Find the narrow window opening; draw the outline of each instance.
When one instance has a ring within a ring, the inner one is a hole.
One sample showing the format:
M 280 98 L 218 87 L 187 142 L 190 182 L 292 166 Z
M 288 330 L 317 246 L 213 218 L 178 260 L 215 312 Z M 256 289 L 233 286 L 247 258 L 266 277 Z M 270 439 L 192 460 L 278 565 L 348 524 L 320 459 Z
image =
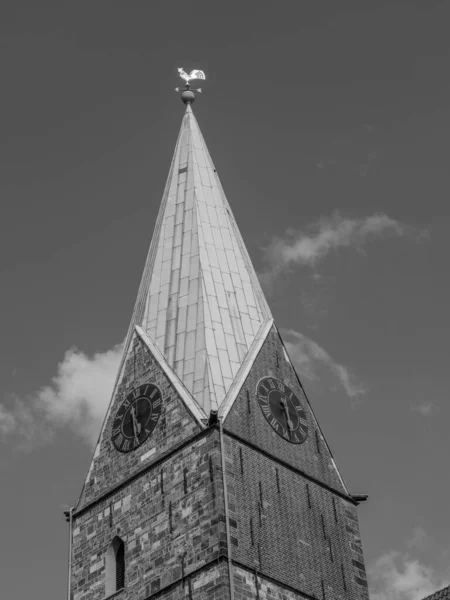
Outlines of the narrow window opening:
M 345 574 L 344 566 L 341 562 L 341 569 L 343 584 L 344 591 L 347 591 L 347 588 Z
M 214 468 L 213 461 L 211 456 L 209 456 L 209 467 L 210 481 L 213 482 L 214 480 Z
M 168 509 L 169 515 L 169 529 L 170 533 L 173 533 L 172 510 L 172 502 L 169 502 L 169 511 Z
M 242 447 L 239 448 L 240 460 L 240 466 L 241 474 L 244 474 L 244 465 L 243 454 Z
M 338 522 L 338 518 L 337 511 L 336 502 L 334 497 L 332 497 L 333 507 L 335 521 L 336 523 Z
M 307 499 L 308 503 L 308 506 L 311 510 L 312 505 L 311 504 L 311 500 L 310 493 L 309 484 L 306 484 Z
M 248 413 L 251 414 L 251 408 L 250 399 L 250 395 L 248 390 L 246 390 L 247 403 Z
M 125 587 L 125 549 L 123 540 L 117 536 L 112 540 L 106 552 L 105 577 L 105 595 L 108 596 Z
M 317 451 L 319 454 L 321 453 L 320 440 L 318 431 L 316 429 L 315 434 L 315 435 Z
M 260 598 L 259 592 L 259 588 L 258 573 L 256 567 L 254 570 L 254 574 L 256 593 L 256 599 L 259 600 Z
M 188 469 L 186 468 L 185 467 L 183 471 L 184 487 L 184 494 L 186 494 L 188 493 L 187 476 Z
M 326 532 L 325 521 L 323 516 L 321 513 L 321 519 L 323 534 L 324 539 L 327 540 L 327 536 Z

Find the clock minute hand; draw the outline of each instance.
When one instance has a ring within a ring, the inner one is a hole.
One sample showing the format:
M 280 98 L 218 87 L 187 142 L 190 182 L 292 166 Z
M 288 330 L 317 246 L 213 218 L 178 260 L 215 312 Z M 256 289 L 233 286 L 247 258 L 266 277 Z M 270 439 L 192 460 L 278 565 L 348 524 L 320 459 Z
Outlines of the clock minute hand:
M 286 420 L 289 431 L 293 431 L 293 424 L 290 418 L 289 412 L 288 410 L 286 398 L 282 398 L 281 400 L 282 408 L 285 414 L 286 418 Z
M 138 422 L 136 418 L 135 407 L 133 406 L 130 411 L 132 416 L 133 436 L 134 434 L 135 442 L 137 443 L 139 442 L 138 438 L 140 431 L 140 425 Z

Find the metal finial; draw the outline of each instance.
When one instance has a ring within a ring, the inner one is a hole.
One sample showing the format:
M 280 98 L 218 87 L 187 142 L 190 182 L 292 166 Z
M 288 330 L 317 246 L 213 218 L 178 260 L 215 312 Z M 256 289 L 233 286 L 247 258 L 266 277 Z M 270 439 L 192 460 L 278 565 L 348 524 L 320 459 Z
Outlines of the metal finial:
M 194 91 L 198 92 L 202 92 L 201 88 L 190 90 L 190 80 L 195 79 L 205 79 L 205 73 L 200 70 L 192 70 L 189 74 L 185 72 L 183 68 L 178 68 L 179 76 L 184 79 L 186 82 L 185 88 L 176 88 L 177 93 L 178 92 L 182 91 L 181 98 L 184 104 L 192 104 L 195 100 L 195 96 Z

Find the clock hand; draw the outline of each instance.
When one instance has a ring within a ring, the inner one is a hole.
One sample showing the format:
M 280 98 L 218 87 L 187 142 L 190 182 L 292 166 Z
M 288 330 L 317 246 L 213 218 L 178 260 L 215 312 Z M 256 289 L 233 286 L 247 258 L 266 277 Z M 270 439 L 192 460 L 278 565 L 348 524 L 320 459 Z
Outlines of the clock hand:
M 290 418 L 289 411 L 287 405 L 287 401 L 285 397 L 282 397 L 281 400 L 282 408 L 285 414 L 286 418 L 287 425 L 290 432 L 293 431 L 293 424 Z
M 138 422 L 136 418 L 135 407 L 133 406 L 130 411 L 132 416 L 132 421 L 133 435 L 135 439 L 135 442 L 137 443 L 139 442 L 138 438 L 140 431 L 140 425 Z

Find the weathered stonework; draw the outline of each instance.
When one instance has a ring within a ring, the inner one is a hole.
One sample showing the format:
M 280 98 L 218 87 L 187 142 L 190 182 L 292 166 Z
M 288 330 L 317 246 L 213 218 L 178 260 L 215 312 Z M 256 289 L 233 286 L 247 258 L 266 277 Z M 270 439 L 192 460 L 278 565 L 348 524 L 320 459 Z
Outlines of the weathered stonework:
M 121 377 L 114 395 L 98 450 L 92 461 L 91 467 L 78 506 L 78 510 L 97 498 L 113 487 L 130 478 L 158 458 L 167 453 L 193 435 L 200 432 L 201 428 L 191 415 L 156 361 L 148 349 L 135 333 L 132 341 Z M 162 412 L 157 426 L 151 436 L 136 450 L 125 454 L 117 451 L 111 441 L 111 434 L 115 413 L 129 392 L 135 387 L 150 382 L 155 384 L 162 390 Z
M 105 553 L 112 538 L 118 534 L 125 542 L 126 590 L 122 598 L 140 599 L 171 586 L 215 561 L 226 552 L 226 542 L 223 494 L 221 480 L 218 430 L 209 430 L 205 434 L 165 460 L 159 461 L 140 476 L 114 494 L 75 515 L 73 537 L 73 573 L 72 588 L 75 600 L 96 600 L 104 597 Z
M 254 394 L 256 383 L 262 376 L 271 375 L 282 379 L 300 396 L 301 390 L 290 363 L 285 359 L 281 343 L 275 328 L 269 335 L 224 425 L 224 442 L 229 520 L 230 548 L 227 543 L 219 428 L 203 429 L 192 417 L 148 350 L 137 336 L 134 340 L 116 393 L 99 454 L 93 462 L 89 480 L 74 518 L 72 588 L 73 600 L 99 600 L 105 598 L 105 555 L 111 540 L 118 534 L 124 542 L 126 570 L 125 589 L 114 596 L 122 600 L 143 600 L 149 598 L 185 599 L 230 598 L 227 557 L 232 557 L 235 599 L 292 600 L 300 598 L 369 600 L 355 508 L 342 484 L 323 438 L 315 435 L 315 421 L 308 411 L 310 433 L 304 444 L 294 445 L 278 437 L 264 419 Z M 163 407 L 161 417 L 151 437 L 136 452 L 121 454 L 110 444 L 109 433 L 115 411 L 130 388 L 149 381 L 156 383 L 163 390 Z

